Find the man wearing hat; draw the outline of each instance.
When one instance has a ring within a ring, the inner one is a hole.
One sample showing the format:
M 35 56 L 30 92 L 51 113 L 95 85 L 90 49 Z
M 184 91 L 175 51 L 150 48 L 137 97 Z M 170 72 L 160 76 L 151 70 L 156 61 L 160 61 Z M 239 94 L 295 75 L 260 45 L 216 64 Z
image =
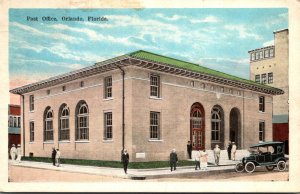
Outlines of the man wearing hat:
M 122 152 L 121 161 L 123 165 L 123 167 L 125 174 L 127 174 L 127 170 L 129 162 L 129 155 L 126 149 L 125 148 Z
M 21 149 L 21 145 L 19 143 L 17 146 L 17 151 L 16 149 L 17 154 L 17 158 L 16 161 L 20 163 L 21 161 L 21 153 L 22 153 Z
M 175 172 L 176 169 L 176 165 L 178 161 L 178 159 L 177 154 L 175 149 L 174 148 L 170 154 L 170 163 L 171 173 L 174 169 Z
M 12 161 L 14 161 L 16 157 L 16 149 L 15 144 L 12 144 L 12 146 L 10 150 L 10 154 Z
M 219 165 L 220 153 L 221 149 L 220 151 L 219 145 L 215 145 L 215 147 L 213 151 L 214 151 L 215 164 L 218 165 Z

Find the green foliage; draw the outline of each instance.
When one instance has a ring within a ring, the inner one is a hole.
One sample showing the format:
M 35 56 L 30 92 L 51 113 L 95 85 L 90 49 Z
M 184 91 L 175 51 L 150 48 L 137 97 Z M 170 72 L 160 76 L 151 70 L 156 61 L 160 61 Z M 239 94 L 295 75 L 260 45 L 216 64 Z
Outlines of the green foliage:
M 105 167 L 118 168 L 122 168 L 123 166 L 121 162 L 117 161 L 109 161 L 93 160 L 73 159 L 66 159 L 62 158 L 61 161 L 62 164 L 82 165 L 89 166 Z M 128 168 L 133 169 L 145 169 L 158 168 L 162 168 L 169 167 L 169 161 L 153 161 L 149 162 L 130 162 Z M 22 160 L 29 161 L 39 162 L 52 163 L 52 159 L 51 158 L 39 157 L 22 157 Z M 191 161 L 181 160 L 183 161 L 179 161 L 178 166 L 191 166 L 195 165 L 195 161 Z

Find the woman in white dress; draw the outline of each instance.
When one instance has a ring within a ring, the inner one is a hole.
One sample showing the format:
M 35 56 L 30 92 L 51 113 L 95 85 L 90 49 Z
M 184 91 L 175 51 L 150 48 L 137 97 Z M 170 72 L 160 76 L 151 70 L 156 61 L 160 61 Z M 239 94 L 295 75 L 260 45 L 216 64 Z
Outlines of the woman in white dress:
M 200 154 L 200 166 L 201 170 L 207 170 L 208 157 L 208 153 L 207 155 L 205 148 Z

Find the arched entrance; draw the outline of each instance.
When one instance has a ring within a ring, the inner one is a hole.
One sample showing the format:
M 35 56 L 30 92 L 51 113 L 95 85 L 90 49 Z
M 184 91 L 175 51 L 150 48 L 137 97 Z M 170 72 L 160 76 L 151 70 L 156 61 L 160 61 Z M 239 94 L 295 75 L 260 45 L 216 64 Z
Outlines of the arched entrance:
M 230 141 L 235 143 L 237 146 L 237 148 L 241 148 L 241 116 L 240 112 L 238 108 L 232 108 L 232 110 L 230 112 Z
M 190 117 L 190 137 L 192 144 L 192 148 L 193 150 L 197 150 L 204 149 L 205 147 L 205 117 L 204 110 L 203 106 L 199 103 L 194 103 L 191 108 Z

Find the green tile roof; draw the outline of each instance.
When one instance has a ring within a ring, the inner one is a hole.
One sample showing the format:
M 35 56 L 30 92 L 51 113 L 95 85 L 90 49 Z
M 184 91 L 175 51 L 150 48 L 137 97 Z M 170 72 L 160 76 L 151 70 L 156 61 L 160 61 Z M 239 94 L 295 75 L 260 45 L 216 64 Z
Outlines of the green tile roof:
M 278 89 L 267 85 L 259 84 L 253 81 L 245 79 L 235 76 L 218 71 L 205 67 L 201 66 L 198 64 L 188 62 L 169 57 L 164 56 L 145 51 L 141 50 L 127 54 L 129 56 L 139 59 L 155 62 L 162 63 L 178 68 L 180 68 L 192 71 L 218 77 L 223 78 L 230 80 L 237 81 L 249 84 L 254 85 L 268 89 Z

